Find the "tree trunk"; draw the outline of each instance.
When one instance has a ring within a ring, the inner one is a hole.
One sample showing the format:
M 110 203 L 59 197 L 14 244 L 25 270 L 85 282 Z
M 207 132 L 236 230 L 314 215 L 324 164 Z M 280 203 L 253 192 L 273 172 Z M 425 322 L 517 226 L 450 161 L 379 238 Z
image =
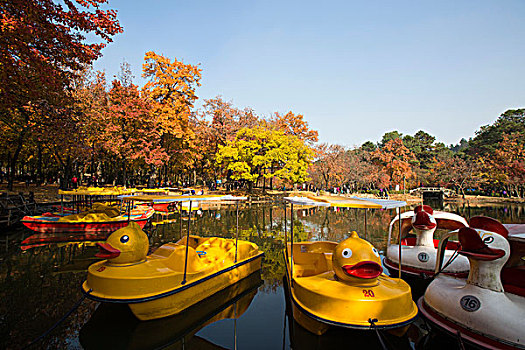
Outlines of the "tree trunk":
M 37 146 L 38 153 L 37 158 L 37 178 L 38 176 L 37 185 L 39 186 L 44 182 L 44 178 L 42 168 L 42 147 L 41 143 L 38 143 Z
M 271 167 L 271 171 L 272 177 L 270 178 L 269 185 L 270 190 L 273 190 L 273 181 L 274 167 L 272 163 Z
M 123 186 L 126 186 L 127 177 L 126 170 L 126 162 L 125 158 L 122 158 L 122 162 L 123 178 Z
M 17 139 L 17 147 L 10 161 L 9 173 L 8 178 L 8 190 L 13 190 L 13 186 L 15 174 L 16 166 L 18 159 L 19 156 L 22 149 L 23 143 L 25 137 L 26 131 L 26 129 L 23 129 L 20 133 Z

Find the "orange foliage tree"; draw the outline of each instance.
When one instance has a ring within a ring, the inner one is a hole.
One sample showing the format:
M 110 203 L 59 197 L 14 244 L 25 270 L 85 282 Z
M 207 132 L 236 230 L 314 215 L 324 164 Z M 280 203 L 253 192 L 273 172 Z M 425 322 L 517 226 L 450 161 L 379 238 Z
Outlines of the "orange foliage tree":
M 482 158 L 487 177 L 490 182 L 505 187 L 509 193 L 514 192 L 518 197 L 523 196 L 523 192 L 525 181 L 525 145 L 523 142 L 523 137 L 516 133 L 511 135 L 503 135 L 503 140 L 499 142 L 492 155 Z
M 143 163 L 147 165 L 160 166 L 169 159 L 161 145 L 157 122 L 152 113 L 151 101 L 142 97 L 137 86 L 128 81 L 114 80 L 109 95 L 109 107 L 107 123 L 104 129 L 104 147 L 121 162 L 122 183 L 126 184 L 129 167 L 135 162 Z
M 69 104 L 67 88 L 70 82 L 85 65 L 89 64 L 99 57 L 105 44 L 112 41 L 112 36 L 122 31 L 114 10 L 101 10 L 101 5 L 105 4 L 107 0 L 82 0 L 61 2 L 49 0 L 14 0 L 2 2 L 0 18 L 0 121 L 9 127 L 16 136 L 12 141 L 16 145 L 10 157 L 9 185 L 11 189 L 16 164 L 24 143 L 31 133 L 30 129 L 40 124 L 45 124 L 49 118 L 67 118 L 68 113 L 58 111 Z M 101 42 L 89 44 L 85 42 L 85 34 L 94 34 Z
M 316 156 L 313 163 L 310 167 L 309 172 L 312 177 L 314 184 L 318 187 L 323 187 L 327 189 L 332 187 L 339 186 L 345 182 L 348 169 L 348 159 L 345 148 L 339 145 L 334 145 L 323 143 L 314 148 Z
M 291 135 L 296 136 L 301 139 L 305 141 L 310 145 L 318 141 L 318 132 L 309 128 L 308 123 L 304 119 L 303 115 L 299 114 L 295 114 L 290 111 L 283 115 L 282 115 L 277 112 L 272 117 L 269 122 L 272 126 L 276 127 L 278 130 L 282 130 L 286 135 Z
M 391 181 L 397 184 L 401 184 L 404 178 L 409 179 L 416 176 L 412 169 L 410 162 L 415 160 L 413 153 L 404 146 L 402 139 L 397 138 L 388 141 L 383 147 L 372 152 L 371 159 L 377 164 L 384 167 Z
M 200 86 L 201 70 L 198 66 L 186 64 L 176 59 L 172 61 L 168 58 L 151 51 L 145 54 L 145 62 L 143 66 L 143 76 L 149 80 L 143 88 L 144 94 L 154 102 L 153 113 L 157 121 L 162 139 L 162 145 L 171 159 L 164 167 L 164 178 L 167 174 L 169 169 L 174 169 L 180 173 L 184 170 L 189 170 L 194 164 L 192 155 L 193 149 L 193 141 L 195 136 L 191 126 L 192 109 L 197 98 L 196 88 Z

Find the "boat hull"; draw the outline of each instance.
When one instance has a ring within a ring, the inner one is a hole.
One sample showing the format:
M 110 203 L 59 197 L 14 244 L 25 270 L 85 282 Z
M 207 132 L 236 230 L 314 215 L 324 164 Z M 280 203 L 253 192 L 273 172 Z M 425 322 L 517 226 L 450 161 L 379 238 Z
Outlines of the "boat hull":
M 197 279 L 191 280 L 184 284 L 180 284 L 175 288 L 169 291 L 143 297 L 126 299 L 122 298 L 111 298 L 96 296 L 90 292 L 89 280 L 85 282 L 82 287 L 83 291 L 90 299 L 103 302 L 118 303 L 124 303 L 128 304 L 132 312 L 141 321 L 157 319 L 178 314 L 193 305 L 234 284 L 261 269 L 263 253 L 259 253 L 258 255 L 245 259 L 209 275 Z
M 36 232 L 45 233 L 77 233 L 81 234 L 90 233 L 110 233 L 127 226 L 130 222 L 127 218 L 122 220 L 101 222 L 64 222 L 48 220 L 41 220 L 27 217 L 22 220 L 23 225 Z M 143 229 L 155 211 L 151 210 L 147 215 L 141 216 L 134 218 L 132 217 L 131 221 L 136 222 Z
M 503 292 L 498 292 L 466 283 L 466 281 L 446 276 L 440 276 L 431 283 L 424 296 L 417 301 L 422 313 L 429 321 L 440 329 L 455 337 L 459 334 L 463 340 L 476 346 L 491 349 L 525 349 L 525 342 L 523 338 L 523 331 L 525 327 L 525 320 L 522 312 L 525 308 L 525 297 Z M 464 305 L 466 298 L 476 300 L 471 304 L 477 307 L 473 309 Z
M 418 246 L 408 246 L 402 245 L 402 273 L 408 275 L 425 279 L 433 276 L 436 262 L 437 251 L 434 247 Z M 456 277 L 465 278 L 468 276 L 469 268 L 469 263 L 466 257 L 459 255 L 454 258 L 450 265 L 446 267 L 442 273 Z M 398 274 L 399 268 L 399 250 L 398 245 L 390 245 L 387 249 L 387 253 L 383 263 L 392 275 Z M 448 249 L 445 251 L 444 262 L 448 261 L 454 253 L 454 250 Z
M 285 252 L 287 287 L 292 306 L 294 319 L 304 328 L 317 335 L 322 335 L 331 327 L 338 327 L 362 330 L 385 329 L 396 330 L 398 335 L 402 335 L 417 316 L 418 312 L 416 305 L 412 300 L 410 286 L 402 280 L 390 278 L 384 275 L 379 277 L 379 283 L 372 286 L 351 286 L 333 280 L 333 272 L 322 273 L 320 281 L 324 277 L 328 283 L 320 283 L 317 287 L 313 287 L 300 278 L 295 278 L 292 285 L 291 279 L 290 262 Z M 327 295 L 326 290 L 333 290 L 332 295 Z M 373 321 L 373 325 L 368 321 Z
M 177 314 L 189 307 L 201 301 L 226 288 L 232 284 L 236 283 L 257 271 L 261 269 L 262 260 L 262 256 L 245 263 L 234 265 L 234 268 L 228 271 L 221 271 L 207 279 L 200 280 L 193 282 L 179 292 L 168 296 L 149 301 L 128 304 L 131 310 L 139 320 L 149 320 L 161 318 Z

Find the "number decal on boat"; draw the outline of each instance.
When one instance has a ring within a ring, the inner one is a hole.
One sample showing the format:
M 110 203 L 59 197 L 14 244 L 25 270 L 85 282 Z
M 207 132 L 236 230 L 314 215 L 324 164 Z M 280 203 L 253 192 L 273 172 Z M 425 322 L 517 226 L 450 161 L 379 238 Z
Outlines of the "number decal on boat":
M 481 304 L 480 300 L 476 297 L 472 295 L 466 295 L 461 298 L 460 303 L 462 308 L 467 311 L 472 312 L 476 311 L 480 308 Z
M 426 252 L 422 252 L 418 254 L 418 259 L 422 262 L 428 262 L 429 260 L 429 256 Z
M 375 297 L 375 295 L 373 291 L 372 290 L 368 290 L 364 289 L 363 290 L 364 297 Z

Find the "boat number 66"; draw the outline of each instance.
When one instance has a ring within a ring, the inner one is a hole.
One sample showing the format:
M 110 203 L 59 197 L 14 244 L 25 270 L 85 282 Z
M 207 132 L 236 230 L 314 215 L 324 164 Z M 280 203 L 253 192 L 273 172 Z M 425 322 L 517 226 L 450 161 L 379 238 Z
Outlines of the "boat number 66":
M 375 297 L 375 295 L 373 291 L 372 290 L 368 290 L 364 289 L 361 291 L 363 291 L 364 297 Z

